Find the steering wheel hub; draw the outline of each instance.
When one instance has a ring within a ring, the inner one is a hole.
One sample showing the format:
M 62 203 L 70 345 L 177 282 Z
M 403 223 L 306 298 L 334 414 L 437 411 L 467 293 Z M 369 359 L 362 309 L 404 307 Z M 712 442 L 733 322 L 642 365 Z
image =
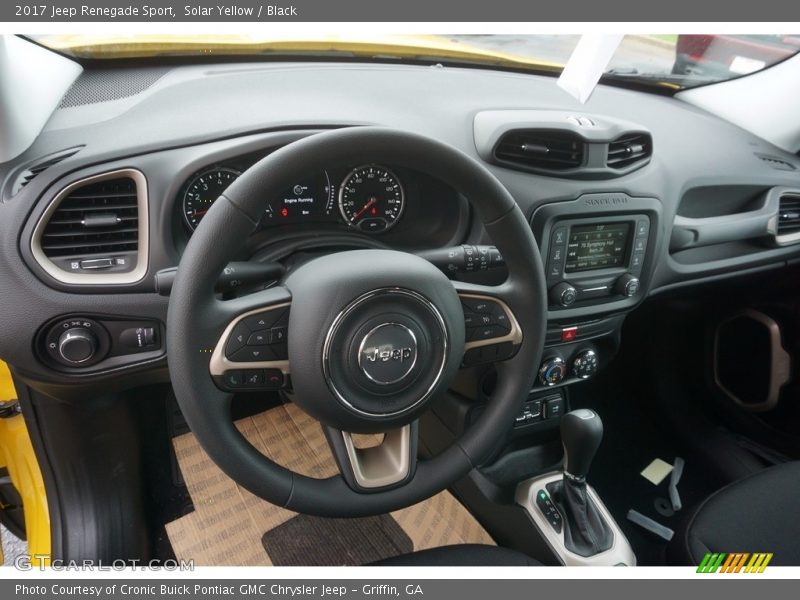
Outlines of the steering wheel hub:
M 442 376 L 447 355 L 448 335 L 443 316 L 433 303 L 419 293 L 403 288 L 383 288 L 366 293 L 352 302 L 334 319 L 323 348 L 323 367 L 327 383 L 336 398 L 347 408 L 360 415 L 376 418 L 395 417 L 411 411 L 430 397 Z
M 293 383 L 299 405 L 328 425 L 352 432 L 376 431 L 410 423 L 436 393 L 446 388 L 460 361 L 460 355 L 453 352 L 452 336 L 464 340 L 463 318 L 459 299 L 446 277 L 428 262 L 407 253 L 368 250 L 346 252 L 315 259 L 293 272 L 285 283 L 294 296 L 318 300 L 314 302 L 296 303 L 292 310 L 289 326 L 289 355 L 293 365 Z M 322 361 L 309 360 L 318 351 Z

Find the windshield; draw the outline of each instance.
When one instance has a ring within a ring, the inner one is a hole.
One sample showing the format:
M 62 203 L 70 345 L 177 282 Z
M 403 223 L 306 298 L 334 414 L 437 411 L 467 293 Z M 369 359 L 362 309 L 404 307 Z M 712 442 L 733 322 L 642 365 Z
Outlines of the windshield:
M 80 59 L 148 58 L 174 56 L 238 56 L 287 57 L 343 57 L 378 60 L 400 59 L 461 65 L 494 66 L 560 73 L 580 37 L 575 35 L 410 35 L 292 37 L 240 35 L 91 35 L 36 35 L 28 37 L 49 48 Z M 606 79 L 626 79 L 679 89 L 733 78 L 759 71 L 796 54 L 800 49 L 800 34 L 772 35 L 629 35 L 624 38 L 608 66 Z

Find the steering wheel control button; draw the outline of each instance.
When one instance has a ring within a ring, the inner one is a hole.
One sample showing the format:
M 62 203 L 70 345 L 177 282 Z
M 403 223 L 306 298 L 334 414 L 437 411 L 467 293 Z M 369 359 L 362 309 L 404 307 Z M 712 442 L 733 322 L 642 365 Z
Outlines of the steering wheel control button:
M 265 389 L 272 389 L 276 390 L 282 388 L 284 384 L 284 377 L 282 372 L 277 369 L 264 369 L 264 385 Z
M 229 388 L 240 388 L 243 384 L 243 379 L 241 371 L 227 371 L 224 375 L 224 384 Z
M 270 344 L 270 336 L 269 331 L 266 330 L 262 331 L 257 331 L 251 334 L 250 335 L 247 340 L 247 346 L 264 346 Z
M 542 384 L 546 386 L 552 386 L 561 383 L 565 378 L 567 371 L 566 363 L 561 357 L 553 357 L 544 361 L 539 370 L 539 379 Z
M 246 346 L 227 357 L 233 362 L 260 362 L 276 360 L 275 356 L 271 349 L 267 346 Z
M 256 369 L 249 369 L 244 371 L 243 372 L 243 382 L 246 387 L 261 387 L 264 382 L 264 374 L 262 370 Z
M 584 350 L 577 355 L 573 360 L 572 367 L 572 371 L 575 376 L 581 379 L 587 379 L 596 373 L 598 368 L 599 363 L 597 354 L 592 350 Z
M 270 330 L 269 343 L 272 344 L 281 344 L 286 343 L 288 329 L 285 325 L 280 327 L 274 327 Z
M 242 348 L 246 345 L 251 334 L 250 330 L 244 322 L 239 322 L 234 328 L 230 335 L 226 345 L 225 353 L 227 357 L 231 356 L 238 350 Z
M 390 385 L 402 381 L 413 369 L 417 361 L 418 349 L 417 339 L 413 332 L 410 328 L 398 323 L 385 323 L 374 328 L 362 339 L 358 354 L 358 364 L 364 374 L 372 381 L 380 385 Z
M 550 297 L 551 303 L 559 305 L 563 307 L 569 307 L 577 300 L 577 290 L 570 284 L 566 282 L 561 282 L 554 286 L 550 291 Z

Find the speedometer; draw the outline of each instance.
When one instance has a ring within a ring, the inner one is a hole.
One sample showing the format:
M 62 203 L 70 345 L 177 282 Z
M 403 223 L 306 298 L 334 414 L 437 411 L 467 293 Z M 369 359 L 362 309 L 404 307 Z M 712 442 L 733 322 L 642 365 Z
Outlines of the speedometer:
M 364 165 L 352 170 L 345 178 L 339 190 L 339 209 L 346 223 L 363 231 L 376 233 L 384 231 L 395 225 L 403 213 L 405 202 L 403 186 L 396 175 L 386 168 L 378 165 Z
M 191 230 L 195 229 L 213 204 L 227 187 L 242 174 L 238 171 L 225 167 L 215 167 L 197 174 L 189 183 L 183 198 L 183 213 L 187 224 Z

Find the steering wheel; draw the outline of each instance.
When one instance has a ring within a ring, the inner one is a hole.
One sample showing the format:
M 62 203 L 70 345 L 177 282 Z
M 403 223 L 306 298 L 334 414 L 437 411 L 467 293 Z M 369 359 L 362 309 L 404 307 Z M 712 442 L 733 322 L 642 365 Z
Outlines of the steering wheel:
M 240 485 L 269 502 L 297 512 L 330 517 L 351 517 L 384 513 L 413 504 L 442 491 L 486 459 L 502 435 L 509 430 L 530 389 L 543 348 L 546 325 L 545 281 L 540 255 L 528 223 L 509 192 L 484 166 L 454 147 L 420 135 L 378 127 L 352 127 L 312 135 L 274 151 L 242 174 L 214 203 L 186 247 L 171 292 L 167 323 L 169 369 L 177 400 L 189 426 L 213 461 Z M 297 267 L 277 286 L 231 300 L 220 300 L 213 291 L 217 278 L 258 223 L 267 200 L 309 174 L 329 168 L 364 163 L 384 163 L 428 173 L 466 195 L 507 265 L 508 279 L 496 287 L 450 281 L 441 271 L 417 255 L 389 250 L 354 250 L 328 254 Z M 275 389 L 291 385 L 293 402 L 321 423 L 341 473 L 326 479 L 312 479 L 279 466 L 255 449 L 234 426 L 230 412 L 232 392 L 244 385 L 248 389 Z M 482 414 L 453 444 L 432 458 L 417 460 L 418 417 L 448 389 L 463 362 L 497 362 L 498 386 Z M 353 443 L 352 433 L 385 433 L 381 445 L 363 450 Z M 491 323 L 476 338 L 473 327 Z

